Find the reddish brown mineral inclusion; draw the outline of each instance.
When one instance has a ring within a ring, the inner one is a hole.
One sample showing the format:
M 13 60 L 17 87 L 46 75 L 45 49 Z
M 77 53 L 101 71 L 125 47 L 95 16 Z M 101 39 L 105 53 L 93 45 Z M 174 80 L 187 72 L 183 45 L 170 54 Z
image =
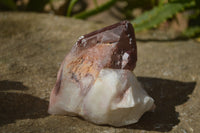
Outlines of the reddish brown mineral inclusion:
M 120 69 L 127 69 L 132 71 L 135 68 L 137 59 L 137 51 L 134 30 L 130 22 L 126 21 L 122 21 L 122 22 L 115 24 L 93 32 L 80 37 L 76 44 L 73 47 L 71 51 L 67 56 L 64 61 L 64 68 L 61 67 L 61 71 L 68 70 L 64 72 L 72 79 L 73 83 L 74 82 L 78 83 L 83 90 L 88 90 L 93 84 L 97 77 L 101 69 L 105 68 Z M 85 83 L 84 79 L 87 79 L 87 83 Z
M 106 67 L 120 69 L 127 69 L 132 70 L 135 68 L 137 59 L 137 51 L 134 30 L 130 22 L 126 21 L 121 22 L 104 28 L 85 35 L 81 37 L 80 38 L 74 46 L 72 51 L 79 53 L 84 50 L 88 51 L 86 52 L 91 52 L 91 56 L 99 56 L 101 57 L 92 58 L 95 62 L 100 61 L 100 62 L 104 61 L 104 58 L 111 58 L 113 59 L 108 62 L 103 64 L 105 65 L 101 67 Z M 98 58 L 100 60 L 94 60 Z M 87 54 L 89 53 L 84 53 Z

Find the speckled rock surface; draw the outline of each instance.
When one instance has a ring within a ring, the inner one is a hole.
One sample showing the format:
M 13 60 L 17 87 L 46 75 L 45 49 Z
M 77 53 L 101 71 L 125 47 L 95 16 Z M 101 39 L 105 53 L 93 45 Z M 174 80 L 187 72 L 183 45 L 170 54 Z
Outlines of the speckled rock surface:
M 117 128 L 106 126 L 99 126 L 75 117 L 63 116 L 52 116 L 47 114 L 47 111 L 50 91 L 55 83 L 57 71 L 62 60 L 80 35 L 85 34 L 102 27 L 102 25 L 98 25 L 93 23 L 49 15 L 44 14 L 24 13 L 6 13 L 0 13 L 0 103 L 0 132 L 5 132 L 14 133 L 18 132 L 22 133 L 37 132 L 54 133 L 89 132 L 119 133 L 132 132 L 136 133 L 153 132 L 164 132 L 197 133 L 200 129 L 199 123 L 200 123 L 200 70 L 200 44 L 192 40 L 172 40 L 167 38 L 165 34 L 155 33 L 151 35 L 136 34 L 138 49 L 138 61 L 135 72 L 139 80 L 147 91 L 155 100 L 157 107 L 155 112 L 145 113 L 138 123 L 133 125 Z

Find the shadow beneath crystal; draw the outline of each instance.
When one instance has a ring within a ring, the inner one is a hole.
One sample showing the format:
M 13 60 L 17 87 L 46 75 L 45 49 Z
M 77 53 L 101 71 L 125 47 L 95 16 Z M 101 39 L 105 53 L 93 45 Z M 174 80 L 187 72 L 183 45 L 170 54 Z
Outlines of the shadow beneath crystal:
M 28 88 L 21 83 L 22 82 L 14 81 L 15 82 L 7 80 L 2 80 L 4 81 L 0 81 L 0 91 L 15 90 L 28 90 Z
M 138 77 L 138 79 L 141 83 L 144 88 L 151 97 L 155 100 L 156 108 L 154 112 L 149 112 L 145 113 L 139 121 L 138 123 L 127 126 L 125 126 L 125 128 L 132 129 L 139 129 L 151 131 L 159 131 L 164 132 L 172 130 L 173 126 L 177 125 L 180 121 L 178 118 L 179 117 L 179 113 L 175 111 L 175 106 L 180 105 L 184 103 L 189 99 L 188 95 L 192 94 L 196 84 L 196 82 L 183 82 L 171 80 L 157 78 L 145 77 Z
M 42 118 L 48 116 L 47 111 L 48 105 L 48 101 L 43 100 L 39 98 L 26 94 L 19 92 L 10 92 L 10 90 L 26 90 L 29 88 L 25 86 L 20 82 L 12 81 L 3 80 L 5 81 L 0 81 L 0 102 L 1 100 L 0 109 L 0 126 L 7 124 L 13 123 L 17 120 L 24 119 L 31 119 Z

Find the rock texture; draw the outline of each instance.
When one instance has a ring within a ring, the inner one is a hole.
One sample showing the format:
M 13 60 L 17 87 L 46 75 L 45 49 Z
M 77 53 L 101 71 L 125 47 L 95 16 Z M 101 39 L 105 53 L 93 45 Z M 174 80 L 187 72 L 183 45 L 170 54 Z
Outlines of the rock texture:
M 106 132 L 115 133 L 134 132 L 138 133 L 151 132 L 196 132 L 200 131 L 199 122 L 200 124 L 200 104 L 199 100 L 200 94 L 200 62 L 199 64 L 200 56 L 200 44 L 192 40 L 175 40 L 168 38 L 164 33 L 156 32 L 147 36 L 141 33 L 136 35 L 138 47 L 138 63 L 135 72 L 139 80 L 143 85 L 146 90 L 155 100 L 157 108 L 154 113 L 147 113 L 142 117 L 138 123 L 128 126 L 120 128 L 116 128 L 108 126 L 98 126 L 78 118 L 65 116 L 49 116 L 47 113 L 49 94 L 55 82 L 58 69 L 67 51 L 69 51 L 76 40 L 81 35 L 102 27 L 102 25 L 71 19 L 42 14 L 26 13 L 6 13 L 0 13 L 0 92 L 0 132 L 57 132 Z

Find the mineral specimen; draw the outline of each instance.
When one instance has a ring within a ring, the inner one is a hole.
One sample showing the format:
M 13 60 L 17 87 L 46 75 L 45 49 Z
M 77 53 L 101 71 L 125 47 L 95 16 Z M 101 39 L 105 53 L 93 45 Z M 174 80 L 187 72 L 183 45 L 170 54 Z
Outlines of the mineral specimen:
M 70 52 L 65 58 L 58 72 L 56 84 L 51 93 L 50 98 L 49 110 L 47 111 L 51 114 L 59 114 L 76 116 L 77 115 L 82 117 L 87 120 L 97 124 L 107 124 L 115 126 L 121 126 L 136 123 L 143 114 L 145 112 L 151 109 L 154 105 L 154 101 L 143 89 L 132 72 L 136 65 L 137 57 L 137 51 L 134 30 L 131 24 L 127 21 L 122 21 L 122 22 L 112 25 L 80 37 Z

